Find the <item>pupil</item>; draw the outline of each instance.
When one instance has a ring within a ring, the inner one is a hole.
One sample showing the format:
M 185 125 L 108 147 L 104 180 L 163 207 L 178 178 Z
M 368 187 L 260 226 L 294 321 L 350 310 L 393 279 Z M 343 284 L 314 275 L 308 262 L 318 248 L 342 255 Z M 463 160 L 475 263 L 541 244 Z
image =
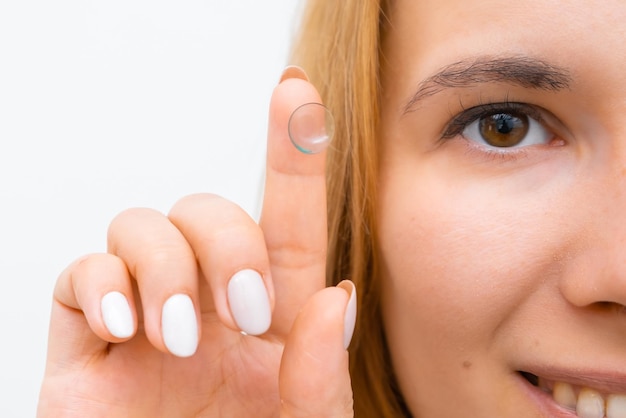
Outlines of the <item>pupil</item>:
M 499 114 L 493 116 L 497 131 L 503 134 L 509 134 L 515 127 L 515 122 L 514 118 L 510 115 L 503 114 Z

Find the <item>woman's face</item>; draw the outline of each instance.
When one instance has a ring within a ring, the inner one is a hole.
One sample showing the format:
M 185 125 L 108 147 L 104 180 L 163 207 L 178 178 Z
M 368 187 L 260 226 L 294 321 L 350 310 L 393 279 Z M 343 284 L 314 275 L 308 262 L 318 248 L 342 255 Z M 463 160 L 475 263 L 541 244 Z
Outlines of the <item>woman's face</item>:
M 506 2 L 487 0 L 396 0 L 390 13 L 383 45 L 383 102 L 380 141 L 379 251 L 383 286 L 383 314 L 392 359 L 401 390 L 412 412 L 418 417 L 570 417 L 581 417 L 626 416 L 626 155 L 626 2 L 578 0 L 565 2 L 536 0 Z

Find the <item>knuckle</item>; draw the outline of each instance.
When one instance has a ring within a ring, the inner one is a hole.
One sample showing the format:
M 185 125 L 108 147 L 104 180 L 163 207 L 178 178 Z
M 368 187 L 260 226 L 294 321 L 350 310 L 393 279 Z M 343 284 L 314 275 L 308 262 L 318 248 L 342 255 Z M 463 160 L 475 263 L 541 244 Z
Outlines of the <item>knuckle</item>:
M 200 206 L 204 206 L 222 198 L 216 194 L 208 193 L 200 193 L 196 194 L 191 194 L 183 197 L 176 201 L 168 213 L 168 217 L 173 221 L 183 218 L 191 209 Z
M 169 270 L 169 266 L 179 266 L 196 265 L 196 259 L 194 254 L 183 246 L 172 243 L 164 244 L 166 243 L 147 249 L 141 253 L 136 262 L 135 269 L 137 274 L 141 274 L 147 272 L 157 272 L 165 270 Z
M 137 207 L 123 210 L 114 217 L 110 223 L 107 232 L 107 240 L 109 247 L 115 249 L 121 236 L 131 229 L 130 227 L 135 224 L 141 219 L 145 219 L 157 216 L 162 216 L 159 212 L 153 209 Z
M 302 270 L 311 268 L 316 269 L 326 264 L 327 253 L 326 249 L 308 245 L 304 243 L 288 242 L 277 243 L 275 242 L 268 246 L 268 249 L 271 253 L 271 261 L 274 266 L 290 270 Z
M 126 267 L 123 261 L 114 255 L 105 253 L 92 253 L 81 257 L 71 264 L 68 270 L 73 277 L 77 279 L 83 278 L 87 278 L 91 279 L 97 277 L 105 272 L 107 276 L 119 275 L 125 271 Z

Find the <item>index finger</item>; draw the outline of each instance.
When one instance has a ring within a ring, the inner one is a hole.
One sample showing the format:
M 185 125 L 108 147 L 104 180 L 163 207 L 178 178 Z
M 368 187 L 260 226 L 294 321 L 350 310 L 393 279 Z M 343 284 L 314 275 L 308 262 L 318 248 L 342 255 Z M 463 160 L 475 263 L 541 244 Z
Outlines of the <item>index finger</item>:
M 288 126 L 290 117 L 296 108 L 308 103 L 321 103 L 321 98 L 302 70 L 297 67 L 288 67 L 273 93 L 270 106 L 265 191 L 260 225 L 264 233 L 270 262 L 276 297 L 273 326 L 278 332 L 287 332 L 300 308 L 310 296 L 325 286 L 325 270 L 327 247 L 327 218 L 325 172 L 325 151 L 314 154 L 307 154 L 299 150 L 290 140 Z M 323 118 L 313 117 L 313 123 L 324 123 Z

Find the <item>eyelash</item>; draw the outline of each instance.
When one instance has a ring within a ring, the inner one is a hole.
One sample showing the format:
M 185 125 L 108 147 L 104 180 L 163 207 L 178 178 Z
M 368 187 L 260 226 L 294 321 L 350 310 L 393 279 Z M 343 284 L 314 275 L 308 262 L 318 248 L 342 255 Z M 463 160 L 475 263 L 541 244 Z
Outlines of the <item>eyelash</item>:
M 465 110 L 456 116 L 448 123 L 444 129 L 441 139 L 450 139 L 462 134 L 465 128 L 470 124 L 480 118 L 495 113 L 504 113 L 523 114 L 535 120 L 540 123 L 545 125 L 540 111 L 533 106 L 527 104 L 515 102 L 502 102 L 500 103 L 492 103 L 479 105 Z

